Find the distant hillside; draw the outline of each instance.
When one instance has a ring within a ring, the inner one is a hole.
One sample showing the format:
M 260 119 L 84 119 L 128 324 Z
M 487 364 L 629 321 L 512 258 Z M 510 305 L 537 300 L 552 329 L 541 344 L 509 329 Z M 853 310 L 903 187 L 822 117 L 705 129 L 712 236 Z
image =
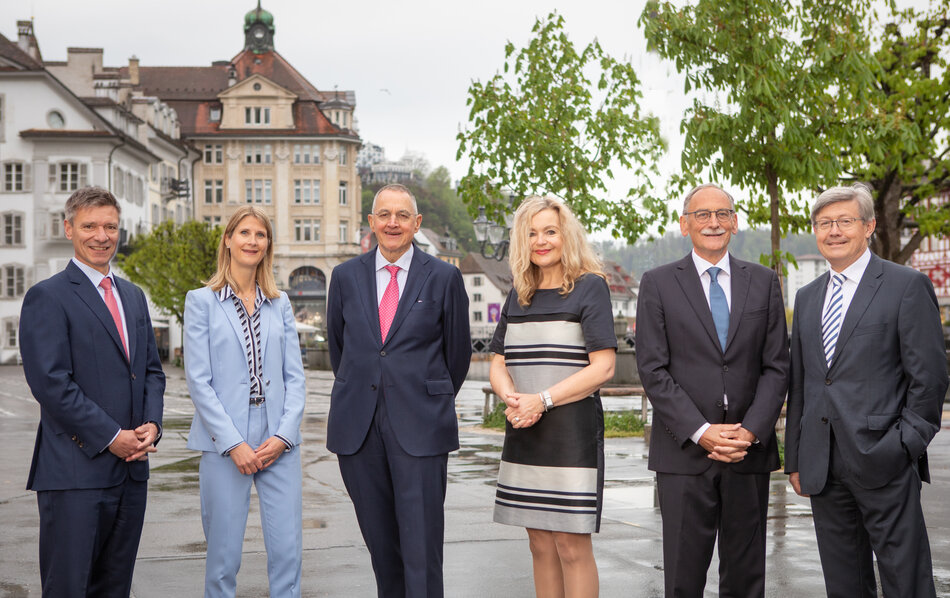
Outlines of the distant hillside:
M 683 237 L 677 229 L 654 241 L 641 241 L 632 246 L 620 245 L 613 241 L 605 241 L 596 244 L 604 257 L 618 263 L 638 280 L 644 271 L 682 258 L 691 250 L 691 244 L 688 237 Z M 739 259 L 760 263 L 760 256 L 770 251 L 770 232 L 766 230 L 740 230 L 730 243 L 730 252 Z M 796 255 L 817 254 L 818 250 L 813 235 L 791 235 L 782 241 L 782 249 Z

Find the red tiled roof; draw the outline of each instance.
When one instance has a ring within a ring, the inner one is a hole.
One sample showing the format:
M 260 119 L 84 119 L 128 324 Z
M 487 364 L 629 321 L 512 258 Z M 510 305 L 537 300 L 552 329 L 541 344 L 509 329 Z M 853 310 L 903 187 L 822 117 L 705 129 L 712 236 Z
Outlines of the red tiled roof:
M 21 49 L 17 44 L 0 34 L 0 59 L 5 59 L 15 64 L 15 68 L 4 67 L 3 70 L 43 70 L 43 65 Z

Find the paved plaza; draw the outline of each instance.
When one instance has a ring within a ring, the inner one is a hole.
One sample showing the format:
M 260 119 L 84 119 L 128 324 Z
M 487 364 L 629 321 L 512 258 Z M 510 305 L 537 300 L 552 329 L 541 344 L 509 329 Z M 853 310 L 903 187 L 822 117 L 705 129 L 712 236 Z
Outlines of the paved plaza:
M 484 381 L 467 380 L 457 402 L 462 448 L 449 456 L 446 508 L 445 573 L 447 598 L 532 597 L 531 561 L 524 530 L 492 523 L 492 505 L 502 434 L 480 429 Z M 197 454 L 184 448 L 193 411 L 181 368 L 168 367 L 164 438 L 153 456 L 148 509 L 133 585 L 134 598 L 186 598 L 202 596 L 205 547 L 198 500 Z M 307 371 L 307 407 L 303 423 L 304 528 L 303 595 L 309 597 L 371 598 L 376 595 L 371 565 L 339 473 L 335 456 L 324 448 L 332 376 L 329 372 Z M 647 470 L 643 439 L 608 439 L 605 498 L 602 529 L 593 541 L 601 579 L 602 597 L 662 597 L 663 580 L 659 510 L 654 506 L 653 474 Z M 5 457 L 0 461 L 0 598 L 40 597 L 36 495 L 25 488 L 39 412 L 18 366 L 0 366 L 0 439 Z M 784 475 L 774 474 L 769 521 L 767 596 L 779 598 L 812 598 L 824 594 L 809 504 L 790 490 Z M 934 484 L 924 485 L 923 498 L 931 540 L 939 596 L 950 597 L 950 430 L 943 430 L 931 445 L 930 460 Z M 238 578 L 238 597 L 267 597 L 266 560 L 256 499 L 252 499 L 241 571 Z M 716 596 L 717 576 L 714 562 L 707 586 L 707 596 Z M 607 409 L 628 407 L 630 399 L 609 399 Z M 950 426 L 950 417 L 945 413 L 945 428 Z

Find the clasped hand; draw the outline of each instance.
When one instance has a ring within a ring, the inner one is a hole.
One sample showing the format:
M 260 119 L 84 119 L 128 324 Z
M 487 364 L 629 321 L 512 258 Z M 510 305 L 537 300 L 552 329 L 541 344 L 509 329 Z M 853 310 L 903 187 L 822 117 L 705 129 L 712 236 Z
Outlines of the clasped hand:
M 148 422 L 132 430 L 121 430 L 108 448 L 114 455 L 128 462 L 146 460 L 149 453 L 158 451 L 154 444 L 158 436 L 158 428 L 155 423 Z
M 537 423 L 544 411 L 544 406 L 541 397 L 536 393 L 507 393 L 503 398 L 507 406 L 505 413 L 507 419 L 514 428 L 527 428 Z
M 287 448 L 286 444 L 277 437 L 271 436 L 255 449 L 251 449 L 250 445 L 245 442 L 239 445 L 230 451 L 229 455 L 236 466 L 242 474 L 247 475 L 256 473 L 272 465 Z
M 756 439 L 753 433 L 742 427 L 741 423 L 733 424 L 711 424 L 704 432 L 699 441 L 700 446 L 708 451 L 708 458 L 726 463 L 736 463 L 742 461 L 747 454 L 748 449 Z

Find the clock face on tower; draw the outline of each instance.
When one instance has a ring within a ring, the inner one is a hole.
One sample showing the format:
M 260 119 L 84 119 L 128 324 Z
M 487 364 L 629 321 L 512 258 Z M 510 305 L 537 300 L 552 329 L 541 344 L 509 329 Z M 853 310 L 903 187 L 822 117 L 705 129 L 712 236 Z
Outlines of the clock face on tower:
M 251 50 L 256 53 L 263 53 L 272 49 L 272 33 L 265 23 L 256 23 L 247 30 L 246 45 Z

